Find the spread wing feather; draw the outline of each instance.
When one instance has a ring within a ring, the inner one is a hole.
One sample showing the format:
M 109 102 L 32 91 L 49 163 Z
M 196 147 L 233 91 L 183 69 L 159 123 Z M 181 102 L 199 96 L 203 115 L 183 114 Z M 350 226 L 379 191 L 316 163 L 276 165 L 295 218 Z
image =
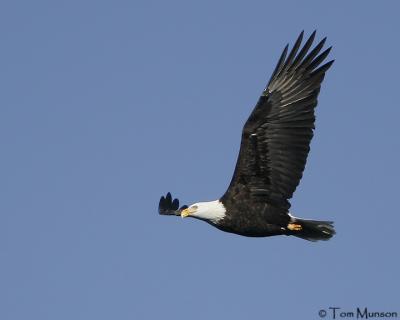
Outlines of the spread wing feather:
M 332 64 L 333 60 L 321 65 L 330 52 L 331 47 L 320 53 L 325 43 L 326 37 L 321 41 L 310 51 L 315 35 L 314 31 L 299 52 L 303 36 L 302 32 L 287 57 L 288 46 L 285 47 L 268 84 L 243 128 L 241 146 L 238 159 L 233 177 L 225 196 L 228 196 L 241 188 L 234 188 L 239 185 L 248 187 L 252 195 L 265 197 L 269 201 L 289 208 L 290 205 L 288 201 L 292 196 L 303 174 L 312 139 L 315 119 L 314 110 L 317 105 L 317 99 L 325 73 Z
M 185 205 L 179 208 L 179 200 L 177 199 L 173 199 L 171 195 L 172 194 L 168 192 L 166 196 L 162 196 L 160 199 L 159 206 L 158 210 L 160 215 L 175 215 L 179 216 L 182 210 L 186 209 L 188 205 Z

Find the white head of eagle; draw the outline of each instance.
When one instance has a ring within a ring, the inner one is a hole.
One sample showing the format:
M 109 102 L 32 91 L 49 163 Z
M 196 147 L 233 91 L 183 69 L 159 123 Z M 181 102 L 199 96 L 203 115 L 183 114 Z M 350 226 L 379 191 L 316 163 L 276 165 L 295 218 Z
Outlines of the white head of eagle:
M 222 202 L 218 200 L 214 200 L 216 201 L 202 202 L 196 203 L 183 210 L 180 214 L 182 218 L 188 217 L 192 217 L 200 219 L 209 221 L 213 223 L 217 223 L 225 217 L 226 209 Z

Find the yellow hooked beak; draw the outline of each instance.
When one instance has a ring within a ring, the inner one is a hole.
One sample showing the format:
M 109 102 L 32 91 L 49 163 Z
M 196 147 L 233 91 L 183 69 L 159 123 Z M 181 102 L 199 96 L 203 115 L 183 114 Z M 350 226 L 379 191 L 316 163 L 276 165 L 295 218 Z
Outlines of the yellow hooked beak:
M 188 217 L 189 215 L 195 211 L 196 210 L 192 210 L 191 208 L 187 208 L 183 210 L 182 209 L 181 216 L 183 218 Z

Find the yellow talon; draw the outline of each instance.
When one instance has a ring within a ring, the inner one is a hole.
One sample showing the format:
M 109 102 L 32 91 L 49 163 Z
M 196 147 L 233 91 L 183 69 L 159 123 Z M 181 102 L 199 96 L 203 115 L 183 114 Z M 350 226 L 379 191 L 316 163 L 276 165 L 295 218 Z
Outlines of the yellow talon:
M 292 231 L 298 231 L 302 230 L 302 226 L 299 224 L 291 223 L 290 222 L 287 226 L 288 229 Z

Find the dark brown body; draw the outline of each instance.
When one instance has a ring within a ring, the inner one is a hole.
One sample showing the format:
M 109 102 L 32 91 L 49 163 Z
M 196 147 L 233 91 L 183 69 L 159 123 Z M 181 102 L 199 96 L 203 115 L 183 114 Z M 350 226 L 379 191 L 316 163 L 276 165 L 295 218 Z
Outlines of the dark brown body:
M 242 185 L 236 185 L 229 193 L 224 195 L 220 200 L 224 205 L 229 214 L 217 224 L 212 224 L 217 228 L 224 231 L 250 237 L 264 237 L 278 235 L 290 235 L 291 231 L 285 229 L 290 220 L 287 210 L 281 207 L 275 206 L 266 202 L 264 197 L 252 195 L 246 187 Z

